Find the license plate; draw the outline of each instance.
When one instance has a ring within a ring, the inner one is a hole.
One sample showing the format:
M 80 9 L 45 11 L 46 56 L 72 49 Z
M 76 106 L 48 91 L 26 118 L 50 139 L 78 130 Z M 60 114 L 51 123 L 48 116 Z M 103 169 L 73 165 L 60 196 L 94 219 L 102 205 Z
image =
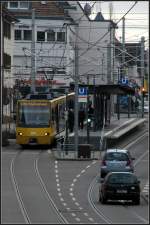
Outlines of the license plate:
M 127 193 L 127 190 L 117 190 L 117 193 Z

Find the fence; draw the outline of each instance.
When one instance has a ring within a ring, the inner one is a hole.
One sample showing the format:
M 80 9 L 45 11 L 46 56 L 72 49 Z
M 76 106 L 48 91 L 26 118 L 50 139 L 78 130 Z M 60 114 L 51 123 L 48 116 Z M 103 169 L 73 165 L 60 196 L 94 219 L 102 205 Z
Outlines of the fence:
M 87 160 L 99 159 L 100 157 L 100 151 L 96 150 L 92 145 L 86 144 L 79 144 L 78 151 L 78 152 L 75 151 L 75 147 L 74 144 L 70 143 L 69 144 L 63 143 L 63 138 L 59 138 L 57 141 L 57 148 L 53 150 L 53 152 L 54 156 L 58 159 L 83 159 Z

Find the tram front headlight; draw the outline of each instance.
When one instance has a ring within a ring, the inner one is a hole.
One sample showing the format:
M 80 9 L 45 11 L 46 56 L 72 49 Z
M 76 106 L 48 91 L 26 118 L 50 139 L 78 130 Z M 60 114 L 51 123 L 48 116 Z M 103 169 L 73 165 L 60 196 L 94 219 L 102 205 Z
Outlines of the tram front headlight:
M 18 135 L 22 136 L 24 134 L 22 132 L 18 132 Z
M 44 135 L 47 136 L 50 134 L 47 132 L 46 131 Z

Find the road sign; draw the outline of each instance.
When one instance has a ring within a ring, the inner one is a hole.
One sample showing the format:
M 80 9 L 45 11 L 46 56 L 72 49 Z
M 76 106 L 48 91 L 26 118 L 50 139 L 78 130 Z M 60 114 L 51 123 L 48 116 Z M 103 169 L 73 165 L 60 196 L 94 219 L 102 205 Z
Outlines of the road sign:
M 80 87 L 78 91 L 78 102 L 87 102 L 87 87 Z
M 124 85 L 128 85 L 128 78 L 126 77 L 124 77 L 120 79 L 119 83 Z

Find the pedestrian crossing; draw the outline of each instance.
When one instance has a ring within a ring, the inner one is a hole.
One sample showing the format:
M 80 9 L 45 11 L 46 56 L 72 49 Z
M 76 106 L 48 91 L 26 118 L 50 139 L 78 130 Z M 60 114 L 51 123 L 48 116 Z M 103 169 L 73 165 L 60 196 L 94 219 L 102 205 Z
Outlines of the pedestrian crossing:
M 149 196 L 149 180 L 144 187 L 142 191 L 143 194 L 147 196 Z

